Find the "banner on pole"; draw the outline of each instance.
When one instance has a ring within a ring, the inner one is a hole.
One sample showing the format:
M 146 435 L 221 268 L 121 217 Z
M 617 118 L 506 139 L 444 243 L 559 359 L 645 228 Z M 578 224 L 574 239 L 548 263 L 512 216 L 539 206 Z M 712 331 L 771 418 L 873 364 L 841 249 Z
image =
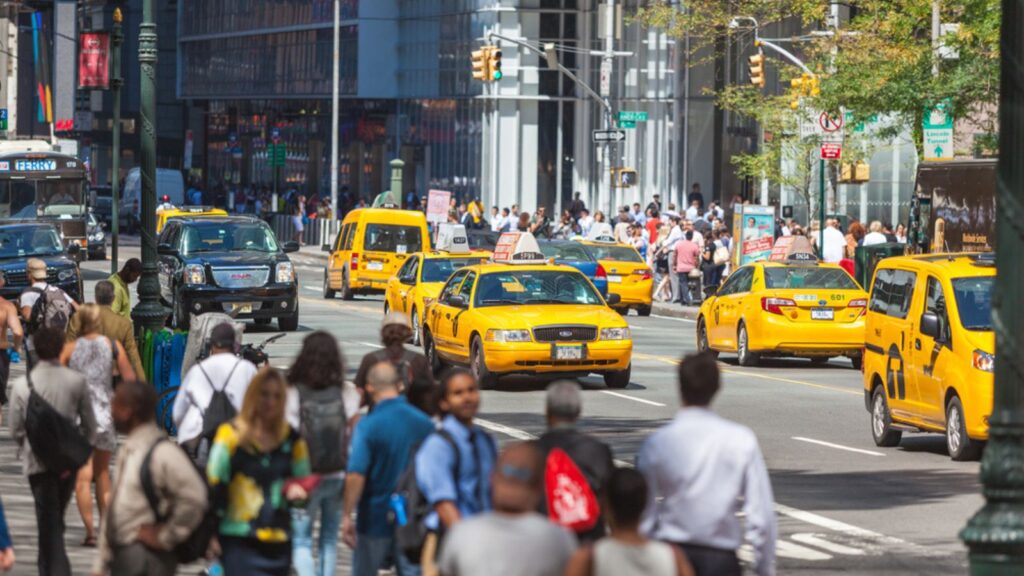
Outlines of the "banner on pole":
M 109 63 L 110 49 L 110 35 L 106 32 L 82 32 L 79 36 L 79 88 L 109 89 L 110 71 Z

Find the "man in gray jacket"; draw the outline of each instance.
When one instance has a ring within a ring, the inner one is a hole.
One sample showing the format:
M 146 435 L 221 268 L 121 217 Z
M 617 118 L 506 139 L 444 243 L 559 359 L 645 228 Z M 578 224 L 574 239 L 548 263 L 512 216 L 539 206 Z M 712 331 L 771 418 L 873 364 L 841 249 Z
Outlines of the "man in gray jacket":
M 70 576 L 71 570 L 64 542 L 64 515 L 75 485 L 76 474 L 68 472 L 61 473 L 47 471 L 35 457 L 27 440 L 25 422 L 27 405 L 30 391 L 25 377 L 20 377 L 13 386 L 9 415 L 10 428 L 12 435 L 19 446 L 24 472 L 27 476 L 35 502 L 39 540 L 38 569 L 41 576 Z M 92 443 L 96 430 L 96 422 L 85 378 L 75 371 L 60 365 L 58 361 L 64 342 L 64 332 L 51 328 L 40 328 L 33 336 L 38 362 L 31 371 L 31 379 L 36 392 L 60 414 L 72 421 L 79 421 L 86 438 Z

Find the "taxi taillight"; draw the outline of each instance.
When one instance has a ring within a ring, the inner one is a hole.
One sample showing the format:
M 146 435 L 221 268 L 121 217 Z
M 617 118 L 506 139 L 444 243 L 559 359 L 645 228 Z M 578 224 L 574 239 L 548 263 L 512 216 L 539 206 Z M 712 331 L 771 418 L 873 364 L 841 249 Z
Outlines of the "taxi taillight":
M 781 308 L 785 306 L 788 307 L 797 306 L 794 300 L 783 298 L 763 297 L 761 300 L 761 304 L 762 310 L 773 314 L 782 315 L 783 313 Z
M 865 314 L 867 306 L 867 299 L 854 299 L 849 302 L 848 305 L 849 308 L 860 308 L 858 316 Z
M 649 268 L 640 269 L 634 270 L 633 274 L 641 276 L 640 280 L 648 280 L 652 279 L 652 273 Z
M 607 280 L 607 272 L 601 264 L 598 264 L 595 275 L 595 279 L 603 279 Z
M 358 269 L 359 257 L 358 253 L 352 253 L 350 263 L 350 269 L 354 271 Z

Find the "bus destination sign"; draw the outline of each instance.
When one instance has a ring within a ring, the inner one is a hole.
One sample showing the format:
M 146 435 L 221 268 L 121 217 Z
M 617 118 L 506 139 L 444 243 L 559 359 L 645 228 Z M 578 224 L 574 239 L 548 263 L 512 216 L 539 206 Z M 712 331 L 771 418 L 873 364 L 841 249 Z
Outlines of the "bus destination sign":
M 57 161 L 52 159 L 33 159 L 31 160 L 25 159 L 14 161 L 14 170 L 20 172 L 29 172 L 52 171 L 57 170 Z M 1 164 L 0 168 L 4 168 Z

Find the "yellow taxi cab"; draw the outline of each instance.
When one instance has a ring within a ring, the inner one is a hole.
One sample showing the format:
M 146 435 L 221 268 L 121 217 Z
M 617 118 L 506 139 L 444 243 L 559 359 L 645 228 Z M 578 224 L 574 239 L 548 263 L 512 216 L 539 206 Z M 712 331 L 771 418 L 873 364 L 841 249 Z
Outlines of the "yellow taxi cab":
M 479 264 L 491 257 L 491 252 L 484 250 L 470 250 L 465 229 L 463 225 L 442 224 L 438 235 L 437 250 L 412 254 L 396 274 L 389 279 L 385 295 L 385 315 L 391 310 L 403 312 L 412 320 L 413 345 L 421 345 L 423 314 L 427 307 L 436 300 L 445 283 L 454 272 L 469 265 Z
M 223 209 L 207 206 L 185 206 L 183 207 L 176 207 L 169 209 L 162 210 L 157 212 L 156 232 L 159 234 L 170 219 L 185 217 L 190 218 L 213 217 L 225 217 L 229 214 Z
M 819 263 L 811 254 L 795 254 L 780 261 L 760 261 L 738 268 L 719 289 L 702 303 L 697 320 L 697 344 L 699 349 L 737 354 L 739 363 L 744 366 L 755 366 L 761 357 L 770 356 L 808 357 L 814 362 L 824 362 L 834 356 L 848 356 L 855 368 L 860 368 L 864 343 L 864 314 L 867 304 L 867 295 L 850 275 L 839 266 Z
M 585 240 L 581 243 L 606 271 L 608 283 L 608 292 L 620 296 L 620 303 L 614 307 L 624 313 L 634 308 L 640 316 L 649 316 L 652 310 L 653 278 L 651 269 L 633 246 L 599 241 Z
M 991 317 L 992 289 L 997 274 L 992 254 L 931 254 L 883 259 L 875 271 L 867 313 L 864 372 L 865 405 L 871 415 L 872 434 L 876 445 L 890 447 L 900 444 L 903 431 L 944 432 L 950 457 L 955 460 L 977 459 L 988 436 L 988 422 L 993 406 L 993 377 L 995 342 Z
M 339 291 L 343 300 L 350 300 L 357 294 L 379 294 L 385 292 L 388 281 L 402 266 L 411 254 L 430 250 L 430 239 L 424 212 L 389 208 L 368 208 L 352 210 L 345 216 L 340 231 L 332 244 L 325 244 L 321 249 L 331 253 L 323 277 L 323 298 L 332 300 Z
M 503 234 L 499 240 L 490 263 L 464 267 L 453 274 L 433 303 L 426 310 L 423 326 L 424 351 L 434 369 L 439 370 L 446 364 L 468 365 L 484 388 L 495 387 L 500 376 L 511 374 L 554 374 L 566 377 L 580 377 L 595 373 L 602 374 L 607 387 L 624 388 L 629 384 L 631 371 L 632 337 L 627 322 L 609 306 L 618 303 L 617 295 L 610 295 L 606 301 L 587 278 L 577 268 L 547 263 L 533 235 L 515 232 Z

